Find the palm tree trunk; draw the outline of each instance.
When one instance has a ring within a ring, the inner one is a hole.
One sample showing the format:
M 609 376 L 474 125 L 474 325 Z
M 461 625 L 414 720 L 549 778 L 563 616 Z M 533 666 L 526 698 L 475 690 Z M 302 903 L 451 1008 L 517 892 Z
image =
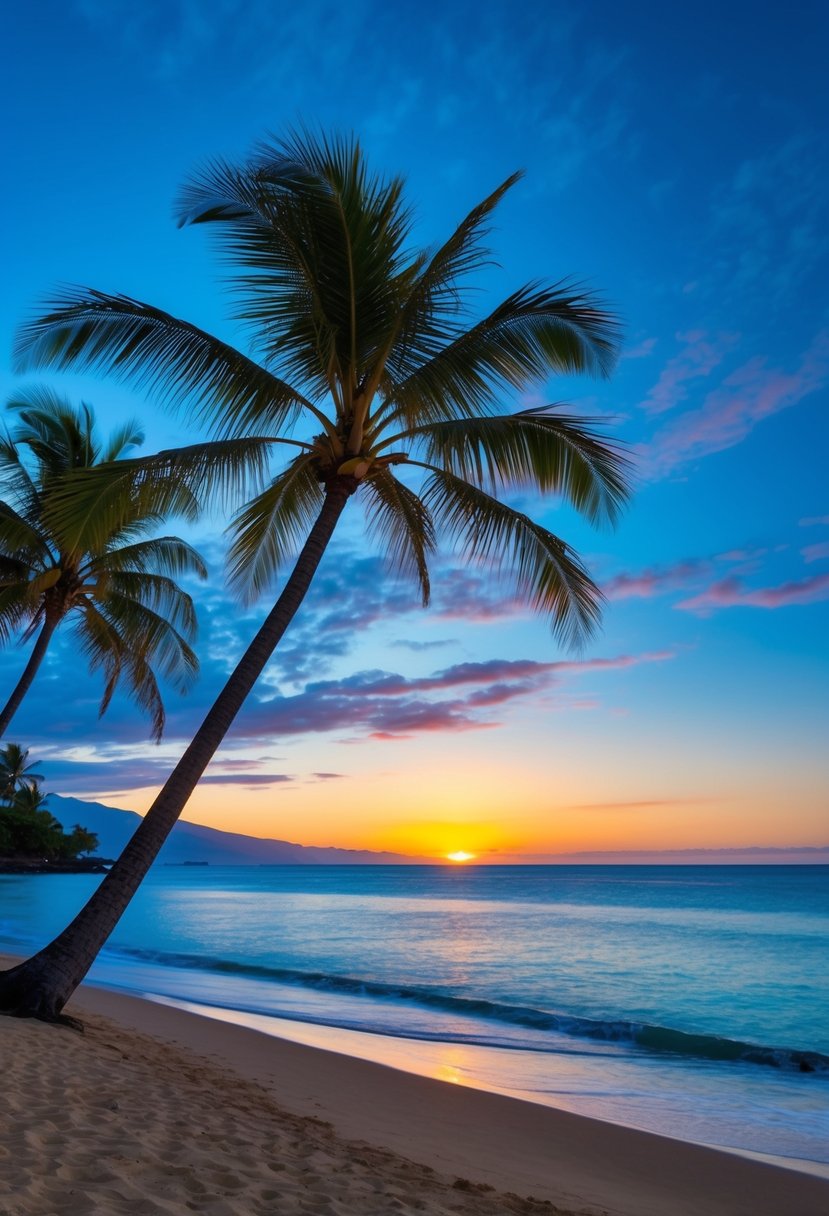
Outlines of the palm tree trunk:
M 4 736 L 11 721 L 32 683 L 45 655 L 52 636 L 59 622 L 59 616 L 47 612 L 42 628 L 25 668 L 14 690 L 0 714 L 0 739 Z
M 176 822 L 189 797 L 226 734 L 301 603 L 355 483 L 341 479 L 328 488 L 323 506 L 281 595 L 226 684 L 131 840 L 84 908 L 53 942 L 22 964 L 0 974 L 0 1012 L 55 1020 L 83 978 L 120 918 Z

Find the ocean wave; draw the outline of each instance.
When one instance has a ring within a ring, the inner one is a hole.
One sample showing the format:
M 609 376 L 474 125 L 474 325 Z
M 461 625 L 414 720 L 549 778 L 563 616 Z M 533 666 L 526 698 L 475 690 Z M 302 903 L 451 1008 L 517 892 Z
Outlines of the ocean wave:
M 351 997 L 366 997 L 391 1003 L 402 1003 L 467 1018 L 487 1020 L 508 1026 L 567 1035 L 599 1042 L 631 1044 L 652 1053 L 669 1054 L 721 1062 L 730 1061 L 764 1065 L 791 1071 L 829 1074 L 829 1056 L 816 1052 L 757 1044 L 714 1035 L 694 1033 L 622 1019 L 594 1019 L 479 998 L 448 995 L 427 988 L 393 984 L 321 972 L 310 972 L 198 955 L 125 947 L 111 947 L 107 953 L 159 966 L 273 982 Z M 453 1037 L 442 1033 L 428 1036 L 443 1040 Z M 537 1042 L 532 1044 L 532 1050 L 545 1050 Z M 384 1026 L 382 1033 L 393 1033 Z M 498 1045 L 488 1038 L 488 1045 Z

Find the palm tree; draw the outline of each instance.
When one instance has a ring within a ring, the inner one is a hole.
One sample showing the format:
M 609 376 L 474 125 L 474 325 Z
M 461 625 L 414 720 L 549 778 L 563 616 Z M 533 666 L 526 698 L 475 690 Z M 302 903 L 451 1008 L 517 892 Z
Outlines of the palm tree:
M 488 261 L 483 241 L 492 211 L 519 175 L 512 176 L 471 212 L 443 245 L 431 251 L 411 250 L 402 181 L 370 174 L 358 143 L 301 133 L 265 146 L 241 168 L 216 162 L 186 187 L 181 200 L 181 223 L 210 223 L 237 273 L 238 316 L 253 327 L 258 359 L 249 358 L 189 323 L 127 297 L 83 289 L 57 299 L 22 331 L 17 354 L 25 365 L 97 368 L 156 388 L 209 421 L 217 437 L 256 436 L 293 447 L 295 455 L 238 514 L 230 556 L 231 581 L 242 594 L 255 598 L 289 557 L 298 556 L 279 597 L 124 852 L 73 924 L 39 954 L 0 977 L 0 1008 L 47 1018 L 56 1017 L 115 926 L 304 597 L 340 516 L 353 496 L 365 501 L 370 526 L 396 566 L 413 574 L 425 603 L 429 597 L 428 560 L 440 536 L 465 554 L 513 574 L 522 593 L 566 641 L 579 642 L 597 625 L 601 594 L 568 544 L 500 497 L 514 486 L 562 496 L 592 521 L 613 520 L 627 497 L 627 460 L 589 424 L 550 406 L 506 413 L 503 395 L 556 372 L 609 372 L 619 337 L 614 320 L 587 291 L 568 284 L 524 286 L 472 324 L 464 291 L 468 276 Z
M 16 810 L 28 815 L 33 815 L 48 809 L 48 796 L 41 787 L 38 780 L 34 780 L 29 784 L 24 785 L 15 792 L 12 801 L 12 807 Z M 62 830 L 59 823 L 52 817 L 54 824 Z
M 164 709 L 154 669 L 158 669 L 181 691 L 186 691 L 198 669 L 197 659 L 190 645 L 197 625 L 192 601 L 174 579 L 185 572 L 207 577 L 203 561 L 192 548 L 179 538 L 148 536 L 160 523 L 159 494 L 120 491 L 85 525 L 70 532 L 54 519 L 54 503 L 59 493 L 72 495 L 72 474 L 115 461 L 144 438 L 134 422 L 123 426 L 102 446 L 96 438 L 93 412 L 87 405 L 76 409 L 46 388 L 19 395 L 9 406 L 19 418 L 15 430 L 0 438 L 0 483 L 8 498 L 0 503 L 0 642 L 6 642 L 21 630 L 23 642 L 36 638 L 28 661 L 0 714 L 0 738 L 4 734 L 35 677 L 57 628 L 67 619 L 75 623 L 80 648 L 91 668 L 103 670 L 105 687 L 99 713 L 104 713 L 120 680 L 124 681 L 137 704 L 151 716 L 153 737 L 159 740 L 165 723 Z
M 9 743 L 0 749 L 0 801 L 13 802 L 20 793 L 37 788 L 42 776 L 32 771 L 33 765 L 27 763 L 29 751 L 14 743 Z

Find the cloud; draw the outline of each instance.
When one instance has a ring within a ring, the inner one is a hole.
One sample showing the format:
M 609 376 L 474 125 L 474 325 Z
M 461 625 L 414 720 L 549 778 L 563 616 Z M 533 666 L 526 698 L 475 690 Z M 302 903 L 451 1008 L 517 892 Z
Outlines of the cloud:
M 711 561 L 700 559 L 685 559 L 667 567 L 650 567 L 636 574 L 623 573 L 613 577 L 603 584 L 602 589 L 608 600 L 621 600 L 633 598 L 651 598 L 687 586 L 689 582 L 696 581 L 711 570 Z
M 417 653 L 456 644 L 455 639 L 441 639 L 420 641 L 407 639 L 397 639 L 390 644 L 395 647 L 408 649 Z
M 241 771 L 237 773 L 213 774 L 208 773 L 200 778 L 200 784 L 216 784 L 243 785 L 247 787 L 255 785 L 269 785 L 279 783 L 292 782 L 296 778 L 283 774 L 251 774 L 247 772 Z
M 829 598 L 829 573 L 794 582 L 788 582 L 776 587 L 746 589 L 738 578 L 727 578 L 716 583 L 702 593 L 676 605 L 678 609 L 702 616 L 708 616 L 720 609 L 732 607 L 756 607 L 766 609 L 774 609 L 795 605 L 811 604 Z
M 532 660 L 495 660 L 458 664 L 426 676 L 413 678 L 382 671 L 363 671 L 344 679 L 313 682 L 295 696 L 278 696 L 246 708 L 233 729 L 234 738 L 290 737 L 311 732 L 347 732 L 348 737 L 362 736 L 377 740 L 406 737 L 423 732 L 485 729 L 497 725 L 484 711 L 545 690 L 566 674 L 620 670 L 646 663 L 667 661 L 675 657 L 671 651 L 658 651 L 635 655 L 621 655 L 605 658 L 543 662 Z M 455 694 L 440 700 L 434 698 L 446 692 Z
M 33 744 L 40 758 L 37 763 L 44 774 L 46 787 L 64 793 L 122 792 L 163 785 L 177 761 L 179 748 L 173 743 L 164 744 L 155 754 L 147 754 L 145 747 L 108 742 L 96 743 L 94 760 L 85 758 L 84 754 L 92 749 L 84 748 L 74 751 L 55 744 Z M 297 777 L 279 772 L 253 772 L 276 759 L 267 757 L 258 760 L 247 758 L 234 759 L 220 756 L 212 762 L 207 772 L 200 780 L 200 784 L 238 786 L 249 788 L 295 783 Z
M 166 780 L 175 762 L 166 757 L 119 755 L 116 749 L 100 748 L 101 759 L 97 761 L 87 761 L 64 758 L 58 750 L 39 763 L 39 769 L 43 771 L 46 789 L 66 794 L 102 791 L 125 791 L 160 785 Z
M 802 557 L 807 564 L 824 559 L 829 558 L 829 542 L 820 542 L 805 547 L 800 550 Z
M 486 710 L 532 692 L 525 682 L 545 680 L 554 669 L 522 664 L 510 667 L 497 660 L 490 664 L 447 667 L 418 683 L 388 672 L 362 673 L 333 687 L 324 680 L 331 665 L 346 654 L 374 623 L 423 612 L 414 589 L 390 577 L 381 558 L 347 550 L 329 554 L 283 645 L 277 649 L 234 731 L 256 738 L 275 733 L 293 737 L 307 730 L 348 730 L 352 723 L 356 733 L 483 728 Z M 206 707 L 212 703 L 264 614 L 264 605 L 244 616 L 221 587 L 207 587 L 206 604 L 200 606 L 202 668 L 197 689 L 185 699 L 166 689 L 167 725 L 162 749 L 147 748 L 148 725 L 124 692 L 116 693 L 102 729 L 97 720 L 101 681 L 77 662 L 77 645 L 71 630 L 60 632 L 14 724 L 29 744 L 71 751 L 80 741 L 106 739 L 107 746 L 139 749 L 146 759 L 133 770 L 119 760 L 119 786 L 152 785 L 172 767 L 168 747 L 193 738 Z M 489 620 L 517 610 L 513 598 L 501 595 L 485 571 L 475 568 L 467 572 L 451 565 L 438 570 L 436 614 Z M 14 650 L 0 653 L 0 672 L 11 685 L 25 664 L 26 653 Z M 246 758 L 238 767 L 212 768 L 213 775 L 256 772 Z M 251 726 L 262 705 L 268 705 L 266 727 Z M 65 698 L 65 671 L 72 670 L 72 698 Z M 355 700 L 366 699 L 366 711 L 355 718 Z M 291 721 L 278 712 L 277 705 L 290 706 Z M 397 701 L 383 710 L 380 702 Z
M 484 570 L 473 567 L 444 568 L 436 579 L 431 612 L 443 619 L 456 619 L 474 623 L 491 623 L 511 617 L 527 615 L 532 610 L 514 592 L 506 590 L 498 578 L 494 578 L 492 570 Z
M 714 369 L 722 363 L 726 356 L 735 346 L 739 338 L 737 334 L 721 333 L 712 337 L 702 330 L 676 334 L 677 340 L 684 344 L 684 349 L 666 364 L 657 382 L 641 403 L 641 408 L 651 415 L 659 415 L 675 407 L 688 397 L 687 384 L 691 381 L 709 376 Z
M 713 198 L 711 234 L 716 247 L 709 262 L 720 269 L 713 289 L 727 287 L 743 297 L 756 286 L 765 301 L 782 304 L 820 264 L 829 247 L 825 222 L 825 176 L 822 168 L 826 161 L 827 143 L 824 131 L 806 131 L 799 122 L 798 129 L 784 142 L 767 141 L 763 153 L 740 162 L 730 179 L 719 186 Z
M 283 681 L 300 684 L 320 674 L 334 660 L 345 656 L 353 646 L 357 636 L 362 636 L 375 622 L 423 611 L 418 594 L 413 584 L 396 579 L 381 556 L 341 550 L 328 554 L 316 576 L 309 596 L 292 623 L 288 634 L 269 663 L 270 684 Z
M 634 360 L 644 358 L 650 356 L 653 352 L 659 340 L 655 337 L 651 337 L 643 340 L 631 347 L 624 349 L 620 357 L 623 360 Z
M 667 566 L 652 566 L 636 572 L 623 572 L 608 579 L 602 584 L 602 591 L 608 600 L 617 601 L 628 599 L 648 599 L 693 586 L 712 574 L 717 566 L 729 565 L 733 567 L 731 573 L 747 574 L 756 569 L 771 550 L 767 547 L 746 547 L 733 549 L 706 557 L 695 557 L 683 558 Z M 775 546 L 775 553 L 783 550 L 788 546 Z
M 794 405 L 829 382 L 829 332 L 823 330 L 804 353 L 795 369 L 789 372 L 768 367 L 765 358 L 756 357 L 743 364 L 726 378 L 718 388 L 707 394 L 700 408 L 687 410 L 678 418 L 660 429 L 642 450 L 644 472 L 652 478 L 666 476 L 683 464 L 732 447 L 742 441 L 760 421 Z
M 803 527 L 818 526 L 829 526 L 829 515 L 802 518 L 799 522 L 799 526 Z

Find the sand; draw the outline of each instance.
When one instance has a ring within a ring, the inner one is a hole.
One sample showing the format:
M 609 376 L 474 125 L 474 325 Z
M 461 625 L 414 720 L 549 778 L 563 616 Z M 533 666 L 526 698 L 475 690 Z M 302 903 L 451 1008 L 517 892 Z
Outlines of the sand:
M 69 1008 L 87 1026 L 84 1034 L 66 1028 L 0 1017 L 0 1213 L 4 1216 L 149 1216 L 155 1214 L 373 1216 L 415 1211 L 430 1216 L 573 1212 L 627 1216 L 823 1216 L 829 1211 L 829 1181 L 767 1164 L 496 1095 L 451 1085 L 280 1039 L 151 1002 L 84 987 Z

